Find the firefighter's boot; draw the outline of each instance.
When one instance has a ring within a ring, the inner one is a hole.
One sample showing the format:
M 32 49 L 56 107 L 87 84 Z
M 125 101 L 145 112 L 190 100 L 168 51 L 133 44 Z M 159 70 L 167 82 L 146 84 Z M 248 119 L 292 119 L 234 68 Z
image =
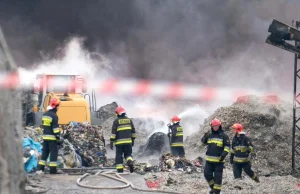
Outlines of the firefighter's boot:
M 57 170 L 57 167 L 50 167 L 50 174 L 64 174 L 64 172 L 60 170 Z
M 43 165 L 39 164 L 38 167 L 38 171 L 40 171 L 44 172 L 45 170 L 45 165 Z
M 134 172 L 134 168 L 133 161 L 132 160 L 128 160 L 128 162 L 127 163 L 131 174 L 132 173 Z
M 119 173 L 123 173 L 123 169 L 117 169 L 118 174 Z
M 260 181 L 258 177 L 256 175 L 255 178 L 253 180 L 258 183 L 260 183 Z

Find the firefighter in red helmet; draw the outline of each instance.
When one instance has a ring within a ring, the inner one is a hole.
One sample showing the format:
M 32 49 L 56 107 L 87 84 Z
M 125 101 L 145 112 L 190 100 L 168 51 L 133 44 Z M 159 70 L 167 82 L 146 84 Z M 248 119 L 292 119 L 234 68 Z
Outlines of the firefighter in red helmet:
M 170 140 L 171 151 L 174 156 L 184 157 L 185 155 L 184 147 L 183 142 L 183 127 L 179 125 L 181 120 L 178 116 L 174 116 L 172 119 L 172 124 L 169 124 L 168 126 L 171 131 L 171 132 L 168 133 L 168 138 L 169 136 Z
M 112 127 L 112 131 L 110 139 L 110 147 L 113 151 L 113 145 L 115 142 L 116 152 L 116 158 L 115 156 L 116 168 L 118 172 L 119 173 L 123 173 L 123 154 L 131 173 L 134 171 L 133 161 L 132 154 L 132 147 L 134 146 L 134 142 L 136 137 L 134 124 L 133 124 L 132 120 L 127 117 L 125 109 L 120 106 L 116 108 L 116 111 L 117 117 L 114 121 Z
M 60 135 L 60 129 L 59 129 L 57 112 L 60 104 L 60 100 L 56 98 L 52 98 L 48 107 L 47 108 L 48 111 L 44 113 L 42 118 L 43 132 L 43 150 L 41 160 L 39 161 L 39 165 L 38 169 L 44 171 L 45 165 L 46 165 L 46 161 L 50 153 L 50 165 L 49 163 L 50 170 L 50 174 L 53 174 L 62 173 L 57 171 L 58 144 L 59 145 L 63 143 L 63 139 Z
M 205 145 L 208 145 L 206 153 L 206 161 L 204 171 L 204 175 L 211 189 L 210 193 L 220 194 L 221 190 L 222 182 L 222 178 L 224 166 L 224 160 L 230 151 L 230 142 L 229 138 L 222 129 L 221 121 L 217 119 L 213 119 L 211 122 L 211 130 L 205 133 L 201 140 Z
M 257 176 L 251 168 L 251 161 L 250 163 L 251 156 L 252 156 L 256 157 L 253 149 L 253 145 L 250 139 L 245 135 L 247 134 L 243 131 L 243 127 L 240 123 L 235 123 L 232 127 L 235 131 L 235 135 L 232 141 L 232 149 L 230 157 L 230 163 L 233 164 L 233 169 L 234 179 L 238 179 L 242 178 L 242 170 L 244 170 L 247 175 L 256 182 L 259 182 L 259 178 Z

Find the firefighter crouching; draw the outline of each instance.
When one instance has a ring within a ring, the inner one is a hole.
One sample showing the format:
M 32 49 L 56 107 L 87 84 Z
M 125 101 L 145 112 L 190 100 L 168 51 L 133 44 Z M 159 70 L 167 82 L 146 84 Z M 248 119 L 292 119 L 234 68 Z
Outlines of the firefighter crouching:
M 256 182 L 259 182 L 259 178 L 257 176 L 253 171 L 251 168 L 251 164 L 250 160 L 251 155 L 255 156 L 254 150 L 253 149 L 253 145 L 249 138 L 247 137 L 245 132 L 243 131 L 243 127 L 241 124 L 237 123 L 232 126 L 232 127 L 235 131 L 235 135 L 232 141 L 232 149 L 230 157 L 230 163 L 233 164 L 233 168 L 234 178 L 237 179 L 241 179 L 242 177 L 242 171 L 244 168 L 245 173 L 252 179 Z
M 230 151 L 230 142 L 229 138 L 222 129 L 221 122 L 217 119 L 213 119 L 211 123 L 211 130 L 205 133 L 201 140 L 205 145 L 208 145 L 206 153 L 206 162 L 204 170 L 204 175 L 211 189 L 210 193 L 214 193 L 219 194 L 221 191 L 222 179 L 224 164 L 224 160 Z
M 119 173 L 123 173 L 123 154 L 131 173 L 134 171 L 132 155 L 132 146 L 134 146 L 134 141 L 136 136 L 135 133 L 135 128 L 133 123 L 131 119 L 130 119 L 126 116 L 126 112 L 124 108 L 119 106 L 116 109 L 117 118 L 114 120 L 112 128 L 112 133 L 110 139 L 110 147 L 113 151 L 113 143 L 115 143 L 116 151 L 116 155 L 115 159 L 117 172 Z
M 168 138 L 169 136 L 170 140 L 171 151 L 174 156 L 184 157 L 185 155 L 184 147 L 183 142 L 183 129 L 180 125 L 180 120 L 181 120 L 178 116 L 174 116 L 172 119 L 172 125 L 168 125 L 168 126 L 171 130 L 172 131 L 168 133 Z
M 57 114 L 56 114 L 60 104 L 60 100 L 56 98 L 52 98 L 50 102 L 50 105 L 47 107 L 48 111 L 44 113 L 42 118 L 43 132 L 43 148 L 41 160 L 39 161 L 39 165 L 38 169 L 44 171 L 47 159 L 50 153 L 50 165 L 49 163 L 50 170 L 50 174 L 59 174 L 62 172 L 58 172 L 57 169 L 58 146 L 63 143 L 63 138 L 60 137 L 60 131 L 58 123 L 58 118 Z

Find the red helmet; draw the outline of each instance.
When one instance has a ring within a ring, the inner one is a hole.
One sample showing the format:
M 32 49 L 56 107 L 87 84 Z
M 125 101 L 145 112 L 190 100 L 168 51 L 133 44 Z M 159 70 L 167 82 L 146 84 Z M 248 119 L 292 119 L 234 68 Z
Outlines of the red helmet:
M 52 98 L 50 101 L 50 106 L 53 108 L 55 108 L 60 105 L 60 100 L 56 98 Z
M 236 130 L 234 131 L 237 133 L 239 133 L 243 131 L 243 126 L 241 124 L 237 123 L 236 123 L 231 127 Z
M 211 122 L 211 126 L 213 127 L 216 126 L 220 126 L 221 125 L 221 121 L 217 119 L 213 119 Z
M 172 117 L 172 122 L 180 122 L 181 119 L 177 116 L 173 116 L 175 117 Z
M 116 108 L 116 114 L 120 115 L 127 112 L 125 110 L 123 107 L 120 106 Z

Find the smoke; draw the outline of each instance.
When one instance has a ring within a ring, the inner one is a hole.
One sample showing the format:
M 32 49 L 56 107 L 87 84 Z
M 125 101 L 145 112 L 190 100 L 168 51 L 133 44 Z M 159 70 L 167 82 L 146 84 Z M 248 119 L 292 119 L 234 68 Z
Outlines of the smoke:
M 154 0 L 142 1 L 138 0 L 116 1 L 65 1 L 57 6 L 57 1 L 35 1 L 12 4 L 8 1 L 2 0 L 0 4 L 0 21 L 18 65 L 25 68 L 20 70 L 26 79 L 42 72 L 77 73 L 99 78 L 111 76 L 119 78 L 137 78 L 163 80 L 202 84 L 202 85 L 224 87 L 238 87 L 246 89 L 272 90 L 281 92 L 292 91 L 293 59 L 293 54 L 271 46 L 265 43 L 268 26 L 274 18 L 290 24 L 292 20 L 300 18 L 299 6 L 300 2 L 295 0 L 286 1 L 276 0 L 254 1 L 242 0 L 238 1 L 232 0 L 191 0 L 187 1 L 177 0 Z M 126 108 L 129 115 L 133 117 L 153 117 L 168 123 L 171 116 L 178 114 L 190 108 L 191 104 L 172 101 L 168 102 L 149 98 L 136 98 L 120 96 L 101 96 L 97 95 L 98 105 L 102 105 L 114 101 L 118 102 Z M 195 113 L 197 120 L 186 130 L 193 131 L 207 114 L 201 112 Z M 209 113 L 217 107 L 224 106 L 223 102 L 206 105 L 200 104 L 201 108 Z M 187 114 L 182 122 L 192 117 Z M 74 36 L 83 38 L 69 39 Z
M 256 89 L 284 90 L 291 91 L 292 81 L 291 77 L 292 72 L 293 54 L 265 44 L 268 26 L 274 18 L 287 23 L 300 17 L 298 10 L 300 3 L 294 0 L 286 1 L 277 1 L 267 0 L 263 1 L 205 0 L 201 1 L 193 0 L 188 1 L 174 0 L 158 0 L 140 1 L 136 0 L 120 1 L 96 1 L 90 2 L 80 1 L 76 2 L 66 1 L 57 8 L 55 1 L 47 2 L 32 2 L 11 4 L 4 0 L 0 4 L 1 22 L 7 35 L 14 54 L 21 67 L 27 67 L 38 62 L 55 57 L 53 53 L 61 43 L 71 36 L 85 37 L 84 47 L 89 51 L 104 54 L 110 59 L 113 70 L 111 74 L 120 77 L 129 77 L 177 81 L 204 84 L 211 86 L 231 86 Z M 276 79 L 280 74 L 281 80 Z M 73 11 L 66 12 L 66 8 Z
M 37 74 L 58 74 L 67 75 L 78 74 L 87 77 L 91 80 L 95 79 L 97 75 L 106 78 L 104 77 L 109 77 L 111 69 L 110 62 L 105 56 L 98 53 L 90 53 L 86 50 L 83 49 L 83 43 L 84 39 L 75 37 L 69 40 L 70 41 L 58 48 L 59 52 L 59 57 L 51 59 L 34 64 L 32 68 L 24 68 L 20 67 L 19 70 L 21 82 L 31 82 L 35 79 Z M 98 58 L 93 57 L 94 54 Z

